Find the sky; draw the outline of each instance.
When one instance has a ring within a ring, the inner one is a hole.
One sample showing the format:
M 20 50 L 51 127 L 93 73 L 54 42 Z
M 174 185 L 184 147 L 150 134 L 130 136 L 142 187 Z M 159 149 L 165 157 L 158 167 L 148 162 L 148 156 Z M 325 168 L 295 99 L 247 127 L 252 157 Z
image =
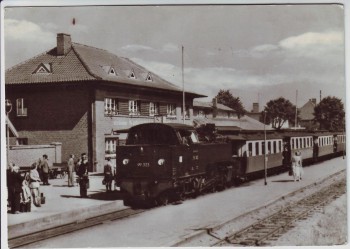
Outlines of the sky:
M 344 30 L 344 10 L 342 5 L 331 4 L 291 5 L 191 5 L 169 6 L 88 6 L 66 7 L 6 7 L 4 17 L 5 65 L 6 69 L 55 47 L 57 33 L 69 33 L 73 42 L 104 49 L 120 56 L 129 58 L 172 83 L 182 87 L 182 75 L 181 64 L 182 58 L 181 47 L 184 46 L 184 72 L 185 90 L 207 95 L 209 97 L 196 100 L 209 101 L 221 90 L 229 90 L 236 97 L 240 97 L 246 109 L 250 112 L 253 102 L 260 102 L 260 111 L 267 101 L 282 97 L 301 107 L 310 99 L 315 97 L 319 103 L 321 93 L 322 97 L 331 96 L 339 97 L 345 105 L 345 65 Z

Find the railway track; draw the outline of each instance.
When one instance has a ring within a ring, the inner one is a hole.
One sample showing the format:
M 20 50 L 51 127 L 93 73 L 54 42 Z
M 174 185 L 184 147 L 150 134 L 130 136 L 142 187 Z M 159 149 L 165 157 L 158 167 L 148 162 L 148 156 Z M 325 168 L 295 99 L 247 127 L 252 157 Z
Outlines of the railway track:
M 14 248 L 27 245 L 33 243 L 61 235 L 73 232 L 79 230 L 97 225 L 116 220 L 135 215 L 141 213 L 145 211 L 144 209 L 133 209 L 129 208 L 123 210 L 106 214 L 75 222 L 56 227 L 21 236 L 12 238 L 8 240 L 8 244 L 9 248 Z
M 311 195 L 301 200 L 286 207 L 280 211 L 265 218 L 231 235 L 225 237 L 211 246 L 265 246 L 269 244 L 269 241 L 275 240 L 287 231 L 293 227 L 298 220 L 306 219 L 311 216 L 315 212 L 322 211 L 323 207 L 342 195 L 346 193 L 346 180 L 342 178 L 342 180 L 330 185 Z

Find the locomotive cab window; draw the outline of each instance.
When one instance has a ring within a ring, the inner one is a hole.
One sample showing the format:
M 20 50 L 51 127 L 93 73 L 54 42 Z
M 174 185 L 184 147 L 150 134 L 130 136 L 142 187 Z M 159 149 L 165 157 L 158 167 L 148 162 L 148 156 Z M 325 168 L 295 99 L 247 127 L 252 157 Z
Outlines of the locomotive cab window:
M 194 131 L 186 130 L 179 130 L 179 132 L 178 132 L 182 142 L 182 144 L 188 145 L 193 144 L 199 143 L 199 140 L 197 135 Z

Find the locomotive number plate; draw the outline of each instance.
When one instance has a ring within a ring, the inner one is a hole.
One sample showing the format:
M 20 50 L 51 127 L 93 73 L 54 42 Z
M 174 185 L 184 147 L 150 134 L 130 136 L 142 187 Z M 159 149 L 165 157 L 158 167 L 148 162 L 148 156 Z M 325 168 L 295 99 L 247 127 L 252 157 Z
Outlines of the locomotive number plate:
M 138 165 L 136 166 L 141 167 L 150 167 L 150 163 L 148 162 L 140 162 L 136 164 Z

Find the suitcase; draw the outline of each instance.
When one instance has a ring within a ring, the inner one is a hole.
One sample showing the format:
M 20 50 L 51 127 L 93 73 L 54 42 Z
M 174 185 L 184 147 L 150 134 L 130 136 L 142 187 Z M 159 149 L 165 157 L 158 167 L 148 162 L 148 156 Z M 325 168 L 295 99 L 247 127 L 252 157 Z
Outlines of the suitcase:
M 46 198 L 42 192 L 41 194 L 41 204 L 45 204 L 46 200 Z

